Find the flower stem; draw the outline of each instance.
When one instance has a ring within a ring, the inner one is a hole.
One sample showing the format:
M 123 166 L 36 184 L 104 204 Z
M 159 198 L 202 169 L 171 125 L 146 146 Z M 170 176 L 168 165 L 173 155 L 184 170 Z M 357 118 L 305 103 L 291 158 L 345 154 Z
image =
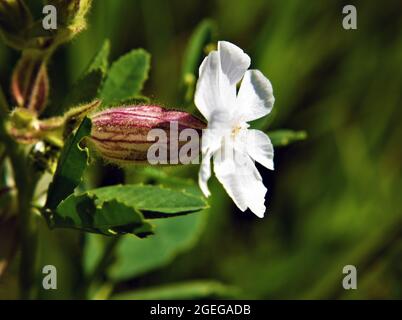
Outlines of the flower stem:
M 95 267 L 94 270 L 87 278 L 83 289 L 87 298 L 92 285 L 96 285 L 97 281 L 99 281 L 105 273 L 106 270 L 112 261 L 114 252 L 117 245 L 119 243 L 120 237 L 115 237 L 110 239 L 109 239 L 104 249 L 103 253 Z
M 36 184 L 36 177 L 32 169 L 27 165 L 28 161 L 26 156 L 22 147 L 16 144 L 12 147 L 8 144 L 7 149 L 13 169 L 15 181 L 17 187 L 18 193 L 19 232 L 19 237 L 21 250 L 20 269 L 20 295 L 21 299 L 30 299 L 35 296 L 34 287 L 36 275 L 35 275 L 37 240 L 37 227 L 34 214 L 33 216 L 32 200 Z
M 36 288 L 35 284 L 36 276 L 36 263 L 37 241 L 37 225 L 31 209 L 29 206 L 23 206 L 20 210 L 20 239 L 21 245 L 20 276 L 20 299 L 33 299 L 36 295 Z
M 0 91 L 0 119 L 0 137 L 5 146 L 5 151 L 10 160 L 13 170 L 14 178 L 18 194 L 19 239 L 21 248 L 20 271 L 20 295 L 21 299 L 30 299 L 34 297 L 35 293 L 33 289 L 35 282 L 35 263 L 37 238 L 37 234 L 35 218 L 32 212 L 32 208 L 31 204 L 35 188 L 38 178 L 34 170 L 29 164 L 28 158 L 25 153 L 24 147 L 16 143 L 7 133 L 4 124 L 4 120 L 8 115 L 6 111 L 8 107 L 0 88 Z

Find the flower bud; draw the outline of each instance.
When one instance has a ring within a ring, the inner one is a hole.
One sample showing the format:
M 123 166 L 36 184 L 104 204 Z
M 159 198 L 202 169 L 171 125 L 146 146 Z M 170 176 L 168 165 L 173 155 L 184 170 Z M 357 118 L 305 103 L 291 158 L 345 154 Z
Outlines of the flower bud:
M 14 98 L 19 107 L 22 107 L 39 114 L 43 111 L 46 106 L 49 92 L 49 82 L 46 63 L 42 56 L 28 53 L 25 53 L 21 58 L 13 72 L 11 84 L 11 90 Z
M 85 117 L 96 109 L 100 104 L 100 100 L 95 100 L 95 101 L 72 108 L 63 115 L 63 116 L 47 118 L 42 120 L 38 118 L 36 113 L 25 108 L 15 108 L 6 123 L 6 128 L 9 134 L 17 141 L 22 144 L 35 144 L 41 140 L 45 140 L 52 145 L 59 147 L 63 146 L 63 142 L 78 126 Z
M 65 120 L 63 117 L 55 117 L 42 120 L 37 119 L 36 113 L 24 108 L 15 108 L 11 114 L 9 119 L 6 123 L 6 129 L 10 136 L 11 136 L 18 142 L 22 144 L 34 144 L 41 140 L 46 140 L 57 146 L 62 146 L 62 136 Z
M 179 164 L 178 158 L 185 146 L 193 148 L 190 156 L 192 160 L 199 152 L 199 140 L 201 136 L 201 130 L 206 127 L 203 122 L 186 112 L 169 110 L 158 106 L 128 106 L 108 109 L 96 114 L 92 118 L 92 129 L 90 139 L 89 137 L 90 145 L 105 159 L 113 163 L 122 164 L 132 163 L 171 164 Z M 188 141 L 189 136 L 193 141 Z

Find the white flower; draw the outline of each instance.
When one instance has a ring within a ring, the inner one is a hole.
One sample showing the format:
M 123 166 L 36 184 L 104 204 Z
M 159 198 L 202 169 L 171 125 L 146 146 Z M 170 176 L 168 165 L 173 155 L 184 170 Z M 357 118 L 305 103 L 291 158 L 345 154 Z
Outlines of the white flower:
M 258 162 L 267 168 L 273 170 L 274 166 L 273 161 L 274 150 L 271 142 L 267 135 L 261 131 L 249 129 L 247 122 L 266 116 L 273 109 L 274 99 L 272 86 L 269 80 L 258 70 L 248 70 L 251 61 L 249 56 L 241 49 L 233 44 L 221 41 L 218 45 L 218 50 L 212 52 L 205 58 L 200 67 L 195 96 L 195 104 L 202 114 L 208 121 L 208 128 L 203 132 L 202 143 L 202 161 L 199 174 L 199 185 L 206 197 L 210 195 L 207 182 L 211 175 L 211 157 L 214 161 L 214 171 L 216 176 L 240 210 L 244 211 L 248 208 L 259 217 L 263 217 L 266 209 L 264 204 L 266 189 L 253 160 Z M 242 80 L 238 93 L 235 86 Z

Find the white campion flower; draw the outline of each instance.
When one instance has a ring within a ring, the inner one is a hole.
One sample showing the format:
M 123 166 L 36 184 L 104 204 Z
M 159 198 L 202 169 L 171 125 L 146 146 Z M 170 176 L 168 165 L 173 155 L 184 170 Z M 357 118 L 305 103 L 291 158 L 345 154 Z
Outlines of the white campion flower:
M 259 70 L 248 70 L 251 60 L 249 56 L 240 48 L 229 42 L 219 41 L 217 51 L 213 51 L 205 58 L 200 67 L 195 96 L 195 103 L 198 109 L 208 121 L 208 128 L 203 131 L 202 144 L 202 161 L 199 173 L 199 186 L 207 198 L 210 194 L 207 183 L 211 175 L 211 158 L 213 158 L 215 175 L 240 210 L 244 211 L 248 208 L 259 217 L 263 217 L 266 210 L 264 203 L 265 195 L 267 190 L 253 160 L 272 170 L 274 169 L 273 158 L 274 153 L 273 146 L 268 136 L 261 131 L 250 129 L 247 122 L 255 120 L 265 116 L 272 110 L 274 102 L 273 90 L 270 82 Z M 238 93 L 236 85 L 242 80 Z

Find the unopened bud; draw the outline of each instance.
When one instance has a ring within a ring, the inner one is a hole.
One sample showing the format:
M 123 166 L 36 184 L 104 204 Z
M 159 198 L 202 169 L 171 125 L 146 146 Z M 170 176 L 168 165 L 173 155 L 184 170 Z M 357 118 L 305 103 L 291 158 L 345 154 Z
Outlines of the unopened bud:
M 96 100 L 90 103 L 78 106 L 71 109 L 63 116 L 47 118 L 42 120 L 38 119 L 37 114 L 34 112 L 25 108 L 15 108 L 6 124 L 6 128 L 9 134 L 18 142 L 24 144 L 33 144 L 43 140 L 54 146 L 60 147 L 63 146 L 63 142 L 71 132 L 75 130 L 82 120 L 86 116 L 97 108 L 100 104 L 100 100 Z
M 15 108 L 11 114 L 9 121 L 6 122 L 6 128 L 9 134 L 17 141 L 22 144 L 34 144 L 41 140 L 45 140 L 57 146 L 62 146 L 62 137 L 65 120 L 63 117 L 55 117 L 42 120 L 37 119 L 36 113 L 24 108 Z
M 195 137 L 192 146 L 196 146 L 196 150 L 191 157 L 198 156 L 199 148 L 199 139 L 202 129 L 206 127 L 203 122 L 186 112 L 169 110 L 158 106 L 129 106 L 109 109 L 96 114 L 92 118 L 92 129 L 90 139 L 89 137 L 90 144 L 103 158 L 110 162 L 119 164 L 136 163 L 155 163 L 155 158 L 161 159 L 160 163 L 173 164 L 178 164 L 178 158 L 182 148 L 189 143 L 188 138 L 192 133 Z M 158 149 L 156 153 L 152 153 L 152 149 L 159 143 Z
M 49 92 L 49 82 L 46 64 L 45 60 L 40 55 L 36 56 L 35 54 L 24 54 L 21 58 L 13 72 L 11 87 L 12 94 L 19 107 L 22 107 L 39 114 L 43 111 L 46 106 Z

